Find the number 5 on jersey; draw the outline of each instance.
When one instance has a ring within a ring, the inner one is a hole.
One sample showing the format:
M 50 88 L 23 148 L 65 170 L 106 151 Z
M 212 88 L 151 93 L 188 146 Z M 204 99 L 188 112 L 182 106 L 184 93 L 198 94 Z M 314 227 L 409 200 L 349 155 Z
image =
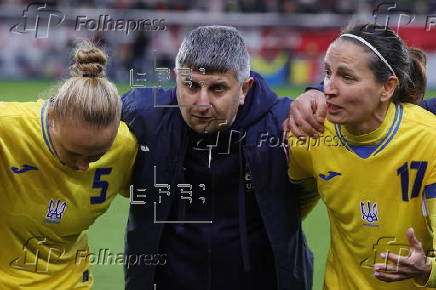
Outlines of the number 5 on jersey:
M 95 172 L 95 174 L 92 188 L 102 189 L 100 190 L 100 194 L 101 195 L 97 196 L 90 197 L 90 200 L 91 204 L 98 204 L 103 203 L 106 199 L 107 190 L 109 186 L 109 184 L 107 181 L 101 180 L 102 175 L 108 175 L 112 172 L 112 168 L 97 168 Z

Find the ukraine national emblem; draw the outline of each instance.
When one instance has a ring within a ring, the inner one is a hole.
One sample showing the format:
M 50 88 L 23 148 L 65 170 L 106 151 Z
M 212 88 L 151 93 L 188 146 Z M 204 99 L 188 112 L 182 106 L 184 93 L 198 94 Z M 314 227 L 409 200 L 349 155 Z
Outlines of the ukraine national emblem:
M 54 201 L 55 200 L 50 200 L 47 215 L 46 213 L 46 217 L 52 220 L 58 220 L 62 219 L 62 215 L 63 215 L 66 209 L 67 203 L 60 200 Z M 54 223 L 59 223 L 57 222 L 56 222 Z
M 377 202 L 372 202 L 368 201 L 366 202 L 360 202 L 360 208 L 362 216 L 362 220 L 371 224 L 372 224 L 379 221 L 378 212 Z

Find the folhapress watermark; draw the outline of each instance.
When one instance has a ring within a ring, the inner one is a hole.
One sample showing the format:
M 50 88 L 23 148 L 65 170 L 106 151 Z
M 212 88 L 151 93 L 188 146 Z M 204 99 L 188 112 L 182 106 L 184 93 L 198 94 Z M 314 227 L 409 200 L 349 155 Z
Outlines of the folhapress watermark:
M 415 22 L 417 18 L 416 15 L 404 10 L 398 8 L 396 2 L 382 2 L 375 7 L 372 14 L 374 20 L 374 24 L 381 26 L 375 30 L 385 30 L 389 27 L 395 27 L 395 31 L 399 33 L 401 27 L 405 27 L 411 25 L 417 26 L 419 24 Z M 426 15 L 424 27 L 422 27 L 425 31 L 429 32 L 436 27 L 436 15 Z M 373 33 L 373 31 L 367 31 L 367 33 Z M 421 26 L 423 23 L 418 21 Z
M 87 249 L 77 250 L 75 254 L 67 251 L 61 243 L 57 243 L 44 236 L 38 237 L 30 237 L 23 245 L 23 252 L 18 256 L 10 261 L 9 265 L 12 269 L 38 273 L 53 273 L 57 268 L 59 264 L 80 264 L 103 265 L 124 265 L 128 268 L 135 266 L 164 266 L 167 262 L 167 254 L 161 253 L 144 253 L 126 254 L 121 252 L 115 253 L 108 248 L 101 248 L 92 252 Z
M 127 35 L 133 32 L 140 31 L 162 31 L 167 29 L 165 22 L 165 19 L 113 19 L 109 14 L 99 15 L 99 18 L 90 18 L 87 16 L 77 16 L 75 24 L 75 30 L 78 31 L 84 30 L 105 32 L 114 31 L 123 32 Z
M 64 22 L 65 18 L 65 14 L 60 11 L 59 10 L 47 7 L 47 3 L 39 3 L 33 2 L 28 5 L 23 11 L 22 16 L 23 17 L 22 22 L 14 25 L 10 28 L 10 32 L 17 34 L 35 33 L 35 38 L 48 38 L 50 29 L 52 27 L 58 26 Z
M 257 147 L 267 146 L 271 148 L 280 147 L 288 148 L 291 147 L 305 147 L 308 152 L 311 148 L 325 146 L 329 147 L 333 147 L 344 146 L 341 141 L 339 137 L 335 135 L 321 135 L 317 138 L 313 138 L 309 137 L 305 140 L 300 139 L 295 136 L 291 136 L 288 140 L 285 133 L 279 136 L 272 134 L 268 132 L 263 132 L 259 134 L 257 142 Z
M 122 32 L 128 35 L 134 32 L 144 32 L 163 31 L 167 29 L 165 19 L 159 18 L 135 19 L 115 18 L 107 13 L 93 17 L 82 15 L 74 17 L 76 31 L 81 31 L 85 30 L 93 32 L 97 31 L 104 32 Z M 66 14 L 59 10 L 53 7 L 49 7 L 47 3 L 35 2 L 30 2 L 22 12 L 22 21 L 10 27 L 10 32 L 16 34 L 25 34 L 34 33 L 35 38 L 48 38 L 50 30 L 66 22 Z M 73 20 L 69 19 L 70 23 Z
M 78 250 L 76 253 L 75 264 L 88 263 L 92 265 L 125 265 L 128 269 L 132 266 L 164 266 L 167 262 L 167 254 L 153 253 L 128 254 L 122 253 L 113 253 L 110 249 L 106 248 L 104 249 L 100 249 L 95 253 L 90 252 L 86 250 Z

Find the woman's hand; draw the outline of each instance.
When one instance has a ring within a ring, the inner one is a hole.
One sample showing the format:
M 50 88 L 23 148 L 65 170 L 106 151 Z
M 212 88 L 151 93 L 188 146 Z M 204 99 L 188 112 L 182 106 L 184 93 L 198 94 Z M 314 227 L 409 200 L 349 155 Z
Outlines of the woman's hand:
M 430 259 L 428 259 L 422 247 L 422 243 L 416 239 L 413 228 L 409 228 L 407 231 L 407 237 L 409 242 L 410 248 L 409 256 L 402 256 L 391 253 L 383 253 L 379 256 L 386 259 L 386 263 L 382 264 L 374 264 L 374 274 L 377 279 L 387 282 L 392 282 L 399 281 L 411 278 L 415 278 L 418 283 L 425 286 L 431 272 L 432 266 Z M 387 264 L 388 260 L 396 264 Z

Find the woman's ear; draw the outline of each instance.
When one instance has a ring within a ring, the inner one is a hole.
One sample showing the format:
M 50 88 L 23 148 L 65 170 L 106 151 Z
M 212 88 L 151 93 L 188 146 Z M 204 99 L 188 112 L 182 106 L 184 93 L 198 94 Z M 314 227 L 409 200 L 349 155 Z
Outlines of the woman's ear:
M 382 89 L 381 96 L 381 100 L 382 102 L 386 102 L 393 98 L 392 97 L 396 89 L 399 85 L 399 81 L 397 77 L 395 76 L 391 76 L 384 84 Z

